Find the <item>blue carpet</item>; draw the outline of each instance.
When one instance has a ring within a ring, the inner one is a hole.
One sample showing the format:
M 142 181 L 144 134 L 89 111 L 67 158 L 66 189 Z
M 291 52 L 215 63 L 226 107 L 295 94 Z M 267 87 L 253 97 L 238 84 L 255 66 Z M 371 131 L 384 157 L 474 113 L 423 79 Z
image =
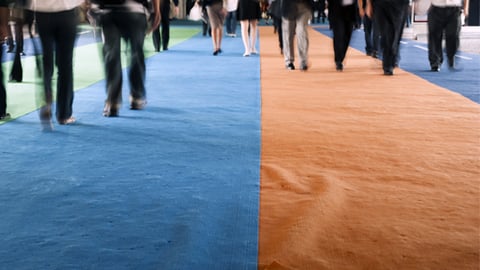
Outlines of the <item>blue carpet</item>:
M 458 93 L 466 97 L 475 102 L 480 103 L 480 55 L 469 53 L 459 51 L 456 56 L 456 61 L 457 65 L 455 70 L 449 70 L 446 63 L 441 67 L 441 72 L 431 72 L 428 57 L 428 48 L 426 43 L 419 42 L 411 40 L 403 40 L 400 49 L 400 68 L 416 75 L 437 85 Z M 353 32 L 352 38 L 350 46 L 358 50 L 365 52 L 365 42 L 363 28 Z M 332 33 L 327 26 L 314 28 L 318 31 L 328 36 L 332 37 Z
M 148 59 L 147 64 L 147 82 L 148 106 L 144 111 L 128 111 L 128 91 L 124 89 L 124 102 L 119 118 L 104 118 L 101 114 L 105 97 L 103 81 L 75 93 L 74 114 L 79 122 L 71 126 L 56 126 L 53 132 L 41 132 L 37 111 L 0 126 L 2 137 L 0 152 L 3 162 L 0 171 L 0 269 L 257 269 L 258 244 L 260 133 L 260 66 L 259 57 L 242 58 L 243 46 L 240 39 L 224 38 L 223 54 L 215 57 L 211 55 L 211 39 L 198 35 Z

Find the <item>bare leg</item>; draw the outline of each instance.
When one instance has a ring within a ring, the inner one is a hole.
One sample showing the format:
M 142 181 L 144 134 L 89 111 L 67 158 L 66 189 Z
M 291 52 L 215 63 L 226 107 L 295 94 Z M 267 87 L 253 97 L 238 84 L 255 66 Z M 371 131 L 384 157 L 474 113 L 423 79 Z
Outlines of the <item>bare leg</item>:
M 249 36 L 248 31 L 249 25 L 249 21 L 247 20 L 242 20 L 241 22 L 240 20 L 241 28 L 242 39 L 245 49 L 244 56 L 248 56 L 250 55 Z
M 250 23 L 250 31 L 251 49 L 250 47 L 252 55 L 253 54 L 257 54 L 258 53 L 255 47 L 256 47 L 257 30 L 257 26 L 258 22 L 257 20 L 251 20 Z

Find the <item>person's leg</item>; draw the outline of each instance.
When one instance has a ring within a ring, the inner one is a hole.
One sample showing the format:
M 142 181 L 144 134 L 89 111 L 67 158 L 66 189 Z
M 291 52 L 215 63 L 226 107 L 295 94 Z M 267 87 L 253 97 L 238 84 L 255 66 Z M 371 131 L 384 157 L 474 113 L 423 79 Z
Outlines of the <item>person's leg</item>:
M 121 49 L 121 36 L 119 27 L 116 17 L 120 16 L 119 20 L 124 20 L 123 16 L 115 13 L 109 13 L 102 16 L 102 28 L 104 36 L 104 41 L 103 52 L 106 80 L 106 87 L 107 97 L 105 103 L 104 116 L 117 116 L 121 104 L 122 98 L 121 94 L 122 88 L 122 82 Z
M 256 49 L 256 41 L 258 32 L 257 29 L 258 20 L 251 20 L 250 23 L 250 34 L 249 32 L 250 37 L 251 45 L 250 44 L 251 53 L 256 54 L 258 53 Z
M 209 19 L 211 30 L 211 34 L 213 49 L 213 55 L 217 55 L 219 53 L 220 47 L 219 41 L 221 40 L 222 29 L 223 27 L 222 25 L 218 26 L 216 21 L 217 19 L 215 11 L 216 6 L 207 6 L 207 12 Z
M 57 19 L 57 25 L 55 33 L 55 44 L 56 52 L 55 56 L 58 69 L 57 88 L 57 103 L 56 116 L 60 124 L 64 124 L 72 115 L 72 107 L 74 94 L 73 89 L 74 89 L 73 82 L 73 53 L 75 44 L 77 25 L 78 23 L 75 9 L 70 11 L 53 14 L 58 17 Z
M 344 18 L 338 14 L 338 16 L 334 14 L 332 14 L 332 21 L 331 21 L 333 36 L 334 58 L 334 60 L 337 66 L 337 70 L 338 68 L 343 62 L 344 55 L 343 54 L 343 48 L 345 33 Z
M 461 8 L 452 8 L 448 15 L 447 23 L 445 29 L 446 51 L 447 59 L 449 68 L 453 68 L 455 65 L 455 55 L 459 47 L 460 42 L 459 38 L 461 29 Z
M 144 34 L 147 27 L 146 16 L 140 13 L 129 13 L 127 17 L 120 26 L 122 30 L 122 36 L 130 42 L 130 64 L 129 75 L 130 97 L 130 109 L 143 109 L 146 103 L 145 77 L 146 71 L 145 58 L 143 49 L 144 39 Z
M 223 36 L 223 28 L 222 26 L 218 27 L 219 26 L 215 27 L 216 35 L 215 42 L 218 53 L 221 49 L 221 45 Z
M 164 51 L 168 49 L 170 29 L 170 20 L 167 15 L 167 17 L 162 17 L 161 22 L 162 30 L 161 28 L 162 34 L 162 47 Z
M 292 20 L 289 20 L 285 18 L 282 18 L 282 26 L 283 48 L 283 52 L 284 56 L 285 64 L 287 68 L 292 70 L 295 69 L 294 63 L 295 59 L 294 48 L 294 44 L 293 44 L 295 32 L 296 25 L 296 21 Z
M 226 16 L 225 21 L 225 26 L 227 35 L 232 35 L 232 17 L 234 12 L 229 11 Z
M 56 22 L 52 21 L 53 17 L 51 14 L 38 12 L 36 16 L 36 20 L 38 29 L 39 36 L 42 48 L 43 58 L 42 56 L 43 62 L 43 82 L 45 98 L 46 105 L 51 105 L 53 100 L 52 93 L 52 79 L 54 67 L 54 35 L 53 30 L 55 26 Z
M 161 36 L 160 33 L 160 26 L 159 26 L 154 29 L 153 28 L 152 34 L 152 38 L 155 51 L 158 52 L 160 51 Z
M 369 17 L 365 15 L 363 19 L 364 31 L 365 46 L 365 50 L 367 55 L 371 56 L 373 52 L 372 37 L 372 21 Z
M 443 33 L 443 21 L 441 12 L 440 8 L 432 6 L 429 10 L 428 15 L 428 57 L 430 65 L 432 71 L 439 71 L 443 61 L 442 43 Z
M 249 39 L 249 35 L 248 31 L 249 27 L 249 21 L 247 20 L 242 20 L 240 21 L 241 29 L 241 33 L 242 39 L 244 46 L 245 51 L 244 52 L 243 56 L 249 56 L 250 54 Z
M 233 32 L 231 32 L 234 37 L 236 36 L 237 21 L 236 16 L 236 11 L 234 11 L 232 12 L 231 23 L 231 31 Z
M 308 51 L 309 47 L 308 26 L 308 22 L 311 18 L 311 14 L 307 8 L 303 7 L 301 15 L 297 18 L 295 31 L 297 38 L 297 42 L 298 52 L 300 60 L 300 70 L 308 70 Z

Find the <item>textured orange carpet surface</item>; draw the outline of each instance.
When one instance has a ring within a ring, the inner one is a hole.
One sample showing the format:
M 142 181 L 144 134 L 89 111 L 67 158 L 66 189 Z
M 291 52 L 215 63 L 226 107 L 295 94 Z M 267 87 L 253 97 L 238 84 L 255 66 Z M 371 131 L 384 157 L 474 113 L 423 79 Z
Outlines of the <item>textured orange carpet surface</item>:
M 272 27 L 260 27 L 262 111 L 262 145 L 259 250 L 259 269 L 479 269 L 480 229 L 480 106 L 460 95 L 434 85 L 410 73 L 397 69 L 394 76 L 383 76 L 380 62 L 350 48 L 343 72 L 336 72 L 333 59 L 332 40 L 310 29 L 310 71 L 286 71 Z

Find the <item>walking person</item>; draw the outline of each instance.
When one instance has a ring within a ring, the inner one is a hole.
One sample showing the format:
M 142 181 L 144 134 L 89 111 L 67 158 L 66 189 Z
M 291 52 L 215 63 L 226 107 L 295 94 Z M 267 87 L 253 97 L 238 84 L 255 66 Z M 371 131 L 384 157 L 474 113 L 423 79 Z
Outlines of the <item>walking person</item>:
M 102 11 L 96 11 L 100 14 L 99 23 L 102 27 L 104 38 L 103 50 L 104 64 L 106 76 L 106 88 L 107 96 L 103 112 L 104 117 L 118 117 L 122 99 L 122 86 L 123 80 L 122 76 L 121 53 L 121 38 L 128 42 L 130 67 L 128 72 L 130 91 L 130 109 L 135 110 L 140 110 L 144 108 L 146 104 L 145 75 L 146 70 L 144 53 L 143 48 L 145 37 L 147 30 L 147 21 L 151 11 L 143 3 L 133 0 L 124 0 L 123 3 L 98 5 L 92 6 L 92 9 Z M 152 29 L 158 28 L 160 22 L 160 13 L 159 0 L 153 0 L 153 12 Z
M 294 37 L 296 36 L 298 51 L 298 55 L 300 59 L 300 70 L 305 71 L 308 69 L 308 51 L 309 47 L 308 28 L 308 22 L 312 17 L 313 0 L 281 0 L 282 23 L 283 51 L 286 68 L 293 71 L 295 68 L 294 61 L 295 63 Z
M 409 0 L 367 0 L 367 15 L 375 21 L 376 25 L 378 25 L 380 34 L 380 41 L 382 52 L 382 64 L 384 75 L 393 75 L 394 68 L 398 66 L 399 56 L 399 48 L 402 35 L 408 10 Z
M 236 37 L 237 18 L 236 17 L 238 2 L 238 0 L 227 0 L 227 8 L 226 6 L 227 11 L 227 15 L 225 21 L 226 30 L 227 36 L 234 37 Z
M 160 44 L 165 52 L 168 48 L 170 34 L 170 20 L 171 20 L 170 16 L 171 4 L 175 4 L 175 13 L 177 13 L 178 7 L 178 0 L 172 0 L 172 2 L 169 0 L 160 0 L 160 15 L 161 13 L 160 25 L 153 30 L 152 37 L 154 45 L 155 51 L 160 52 Z M 161 25 L 161 30 L 159 29 Z
M 377 28 L 378 28 L 372 18 L 368 17 L 366 14 L 366 8 L 367 0 L 358 0 L 359 15 L 363 20 L 364 31 L 365 47 L 366 55 L 377 59 L 380 38 L 379 37 Z
M 350 42 L 354 27 L 356 23 L 357 9 L 355 0 L 328 0 L 328 4 L 330 7 L 330 15 L 333 34 L 334 62 L 335 61 L 337 71 L 343 71 L 343 62 L 345 58 Z
M 245 50 L 243 56 L 250 56 L 250 54 L 256 54 L 258 53 L 256 49 L 257 29 L 258 22 L 261 17 L 261 11 L 259 1 L 253 0 L 239 0 L 238 3 L 237 14 L 237 18 L 240 22 L 242 39 L 244 46 Z
M 284 55 L 283 54 L 283 46 L 282 25 L 281 4 L 282 0 L 270 0 L 269 6 L 269 10 L 268 12 L 272 19 L 274 28 L 274 33 L 276 33 L 278 37 L 278 42 L 280 50 L 280 54 Z
M 223 2 L 226 0 L 203 0 L 203 6 L 206 8 L 209 20 L 211 31 L 211 35 L 213 46 L 213 55 L 215 56 L 222 52 L 221 46 L 223 33 L 223 26 L 227 11 L 226 10 L 226 3 Z
M 40 117 L 43 124 L 47 126 L 51 125 L 51 107 L 53 99 L 52 78 L 53 77 L 54 65 L 56 65 L 58 73 L 56 88 L 56 116 L 58 123 L 62 125 L 75 123 L 75 119 L 72 115 L 72 108 L 74 96 L 73 73 L 73 52 L 77 34 L 78 16 L 78 7 L 85 1 L 81 0 L 62 1 L 52 0 L 31 0 L 30 7 L 35 13 L 38 31 L 43 52 L 43 83 L 46 105 L 40 110 Z
M 428 18 L 427 22 L 428 26 L 428 53 L 431 71 L 438 72 L 443 62 L 442 40 L 445 35 L 445 42 L 448 68 L 453 69 L 455 66 L 455 55 L 459 47 L 460 41 L 459 37 L 461 30 L 461 20 L 462 8 L 463 8 L 465 16 L 468 16 L 469 4 L 469 0 L 432 0 L 431 6 L 428 12 Z
M 21 58 L 24 54 L 24 38 L 23 29 L 25 18 L 25 8 L 23 4 L 24 0 L 16 0 L 11 10 L 11 21 L 13 21 L 14 34 L 15 38 L 14 59 L 9 77 L 9 81 L 14 82 L 22 82 L 23 78 L 23 70 L 21 60 Z

